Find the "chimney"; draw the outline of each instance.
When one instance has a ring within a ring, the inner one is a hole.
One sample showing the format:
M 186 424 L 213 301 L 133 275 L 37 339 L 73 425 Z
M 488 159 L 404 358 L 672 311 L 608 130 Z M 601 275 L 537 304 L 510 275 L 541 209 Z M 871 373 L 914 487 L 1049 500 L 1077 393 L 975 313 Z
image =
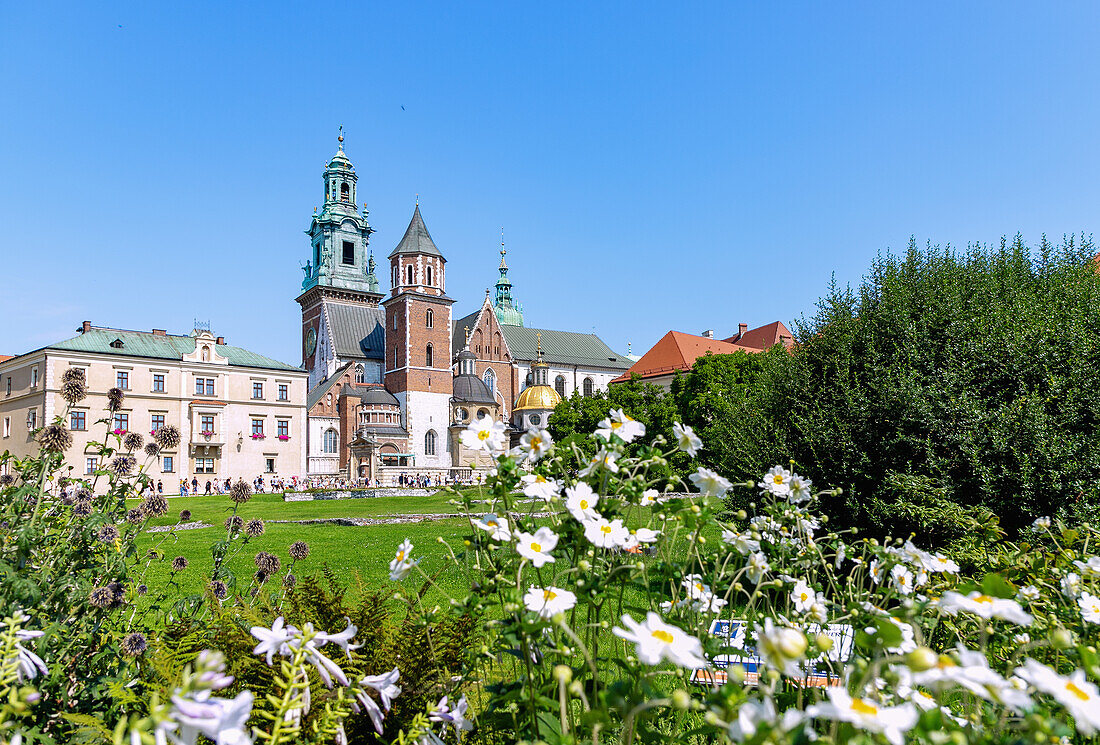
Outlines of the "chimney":
M 92 325 L 90 321 L 86 320 L 82 322 L 82 326 L 79 333 L 87 333 L 92 329 Z
M 219 335 L 216 339 L 216 345 L 224 345 L 225 343 L 225 338 Z
M 748 328 L 748 324 L 744 323 L 738 323 L 738 336 L 739 338 L 747 332 Z
M 703 331 L 701 335 L 705 338 L 712 339 L 714 338 L 714 333 L 715 333 L 713 329 Z
M 155 335 L 162 336 L 166 336 L 166 330 L 162 329 L 158 329 L 154 328 L 153 330 L 152 328 L 152 334 Z

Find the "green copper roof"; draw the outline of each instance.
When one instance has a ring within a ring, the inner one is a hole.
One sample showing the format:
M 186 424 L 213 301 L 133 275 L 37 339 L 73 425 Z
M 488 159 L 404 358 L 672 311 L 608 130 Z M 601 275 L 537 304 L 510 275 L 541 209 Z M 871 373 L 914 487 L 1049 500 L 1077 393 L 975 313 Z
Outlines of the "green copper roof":
M 196 339 L 189 335 L 161 335 L 143 332 L 96 328 L 92 329 L 75 337 L 50 345 L 46 349 L 170 360 L 180 360 L 183 354 L 193 353 L 196 348 Z M 215 345 L 217 354 L 228 359 L 229 364 L 233 366 L 276 370 L 301 371 L 301 368 L 289 365 L 235 346 Z M 116 340 L 121 341 L 121 346 L 111 346 Z
M 625 370 L 632 366 L 632 362 L 611 349 L 597 335 L 547 329 L 529 328 L 501 323 L 501 329 L 513 358 L 518 361 L 534 361 L 537 357 L 538 334 L 541 333 L 542 357 L 551 364 L 566 365 L 577 365 L 583 367 L 599 367 Z M 462 349 L 465 345 L 465 327 L 473 327 L 480 311 L 452 322 L 452 341 L 454 349 Z

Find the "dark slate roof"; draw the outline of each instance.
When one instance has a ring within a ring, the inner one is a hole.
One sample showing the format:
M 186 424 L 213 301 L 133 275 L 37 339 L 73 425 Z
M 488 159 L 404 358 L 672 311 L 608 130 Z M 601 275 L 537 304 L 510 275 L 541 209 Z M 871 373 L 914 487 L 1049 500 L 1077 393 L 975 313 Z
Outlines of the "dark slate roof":
M 313 388 L 307 394 L 306 411 L 309 412 L 313 407 L 332 387 L 347 371 L 354 363 L 350 362 L 336 370 L 333 374 Z
M 384 335 L 385 313 L 382 307 L 351 305 L 327 300 L 322 302 L 330 323 L 329 330 L 332 335 L 337 357 L 345 359 L 351 357 L 383 360 L 385 351 Z
M 633 364 L 631 360 L 609 348 L 597 335 L 590 334 L 524 327 L 502 324 L 500 328 L 505 338 L 513 359 L 521 361 L 534 361 L 537 357 L 538 333 L 541 339 L 543 358 L 550 363 L 588 367 L 600 367 L 626 370 Z M 462 349 L 465 342 L 465 326 L 473 326 L 478 314 L 474 313 L 452 323 L 453 348 Z
M 461 350 L 465 348 L 466 343 L 465 328 L 469 327 L 471 331 L 475 328 L 477 319 L 481 310 L 479 310 L 467 316 L 452 322 L 452 350 Z
M 357 428 L 379 436 L 394 437 L 408 437 L 408 433 L 401 425 L 372 424 L 362 426 Z
M 364 404 L 377 404 L 399 406 L 399 401 L 388 391 L 382 385 L 376 384 L 361 385 L 350 385 L 347 389 L 347 395 L 358 396 Z
M 94 328 L 77 336 L 45 347 L 50 349 L 169 360 L 180 360 L 183 354 L 195 353 L 196 345 L 195 337 L 188 335 L 162 335 L 145 332 L 98 328 Z M 277 370 L 301 371 L 301 367 L 295 367 L 235 346 L 215 344 L 217 354 L 226 358 L 231 366 Z M 117 348 L 110 346 L 117 339 L 123 344 Z
M 480 378 L 470 375 L 458 375 L 453 380 L 453 400 L 474 403 L 496 403 L 495 398 L 486 385 Z
M 418 205 L 417 205 L 409 225 L 402 239 L 388 257 L 391 258 L 400 254 L 427 254 L 444 258 L 435 245 L 423 221 Z

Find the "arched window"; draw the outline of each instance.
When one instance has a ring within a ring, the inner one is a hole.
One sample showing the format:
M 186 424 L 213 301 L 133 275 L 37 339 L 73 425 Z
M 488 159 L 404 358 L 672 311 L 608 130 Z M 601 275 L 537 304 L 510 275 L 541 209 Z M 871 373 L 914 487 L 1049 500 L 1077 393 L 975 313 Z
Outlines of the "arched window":
M 406 268 L 406 272 L 407 278 L 406 284 L 410 285 L 414 284 L 414 269 L 413 265 L 409 264 Z
M 430 265 L 426 267 L 426 284 L 430 286 L 433 284 L 433 270 Z
M 347 202 L 345 201 L 350 201 L 350 188 L 347 182 L 343 182 L 340 188 L 341 200 Z
M 355 368 L 355 383 L 365 383 L 364 369 L 362 364 L 357 364 Z
M 426 328 L 434 328 L 434 313 L 432 309 L 428 309 L 426 312 Z
M 589 397 L 593 395 L 593 383 L 592 379 L 586 377 L 583 382 L 583 394 L 585 397 Z
M 338 436 L 336 430 L 332 429 L 327 429 L 324 434 L 323 447 L 323 452 L 332 454 L 337 453 Z
M 398 366 L 398 350 L 395 348 L 393 352 L 393 362 L 392 369 L 396 369 Z
M 392 267 L 392 286 L 395 287 L 399 284 L 399 270 L 397 266 Z
M 555 389 L 559 396 L 565 398 L 565 380 L 563 376 L 559 375 L 555 378 Z
M 425 354 L 425 365 L 428 367 L 434 367 L 433 352 L 433 347 L 431 343 L 426 345 Z
M 333 399 L 332 393 L 328 393 L 326 399 L 326 406 L 330 408 L 331 408 Z
M 495 374 L 492 368 L 488 368 L 483 375 L 483 381 L 491 393 L 495 393 Z
M 477 411 L 477 417 L 479 420 L 489 415 L 488 409 L 482 408 Z
M 437 437 L 434 430 L 429 430 L 425 435 L 425 455 L 434 456 L 436 453 L 436 441 Z

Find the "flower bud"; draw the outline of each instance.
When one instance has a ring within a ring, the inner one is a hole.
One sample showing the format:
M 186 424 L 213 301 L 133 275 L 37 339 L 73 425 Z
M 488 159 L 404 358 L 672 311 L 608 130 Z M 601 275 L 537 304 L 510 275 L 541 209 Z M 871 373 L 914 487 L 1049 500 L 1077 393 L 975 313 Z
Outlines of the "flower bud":
M 747 519 L 747 513 L 743 508 L 736 513 L 737 520 L 743 520 Z
M 803 656 L 807 648 L 807 641 L 804 635 L 800 632 L 791 629 L 789 633 L 785 633 L 781 634 L 778 640 L 777 647 L 784 656 L 790 659 L 797 659 Z
M 569 684 L 572 680 L 573 672 L 569 666 L 560 664 L 555 666 L 553 671 L 554 677 L 559 683 Z
M 1063 650 L 1072 647 L 1074 643 L 1074 638 L 1072 633 L 1062 627 L 1054 631 L 1051 636 L 1051 644 L 1057 649 Z
M 574 680 L 569 686 L 569 692 L 575 696 L 579 696 L 583 694 L 583 687 L 580 681 Z
M 932 650 L 927 647 L 920 646 L 910 652 L 905 657 L 905 663 L 913 672 L 920 672 L 928 670 L 936 666 L 939 659 L 937 654 Z
M 689 693 L 682 689 L 678 689 L 672 693 L 671 699 L 674 707 L 681 710 L 686 710 L 691 707 L 692 699 Z
M 577 564 L 578 568 L 582 571 L 586 572 L 591 569 L 591 563 L 586 559 L 581 559 Z
M 815 640 L 817 647 L 824 652 L 831 650 L 834 645 L 834 640 L 828 635 L 822 633 L 816 635 Z

